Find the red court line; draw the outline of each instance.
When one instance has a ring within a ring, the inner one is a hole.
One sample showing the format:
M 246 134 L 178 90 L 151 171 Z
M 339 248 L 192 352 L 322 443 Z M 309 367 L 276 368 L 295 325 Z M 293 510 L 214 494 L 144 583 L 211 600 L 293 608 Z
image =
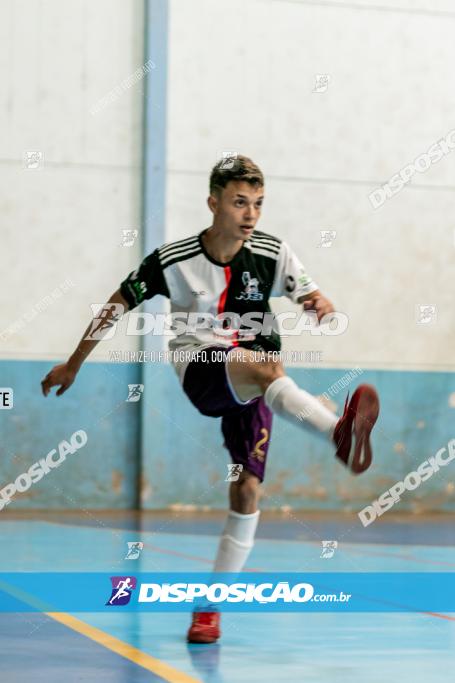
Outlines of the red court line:
M 353 543 L 348 543 L 343 546 L 343 552 L 360 555 L 379 556 L 387 558 L 396 558 L 415 563 L 441 565 L 451 567 L 455 567 L 455 563 L 441 560 L 433 560 L 416 557 L 399 553 L 388 553 L 370 550 L 366 551 L 352 549 Z M 161 549 L 156 546 L 156 551 L 175 555 L 183 558 L 190 559 L 207 563 L 212 563 L 212 560 L 165 549 Z M 279 539 L 263 537 L 256 539 L 260 541 L 275 541 L 293 543 L 305 543 L 310 545 L 319 546 L 319 543 L 314 541 L 300 541 L 293 539 Z M 65 523 L 59 522 L 52 520 L 38 520 L 46 523 L 61 526 L 72 526 Z M 161 533 L 143 529 L 141 530 L 133 530 L 139 533 L 145 533 L 155 535 Z M 114 529 L 119 532 L 123 532 L 127 529 L 120 527 L 109 527 L 109 529 Z M 83 528 L 97 529 L 99 527 L 89 526 Z M 265 571 L 261 569 L 253 569 L 247 571 Z M 144 544 L 152 549 L 154 546 Z M 180 533 L 185 536 L 185 531 Z M 167 532 L 170 536 L 173 532 Z M 358 543 L 359 546 L 366 545 Z M 427 548 L 433 546 L 423 546 Z
M 199 562 L 203 562 L 207 564 L 213 565 L 213 559 L 209 559 L 184 553 L 177 551 L 166 549 L 161 548 L 144 542 L 144 548 L 151 549 L 161 553 L 175 556 L 196 561 Z M 248 568 L 243 570 L 245 572 L 262 572 L 267 570 L 259 568 Z
M 144 548 L 148 548 L 163 554 L 167 554 L 193 560 L 210 564 L 213 564 L 213 560 L 183 553 L 176 551 L 160 548 L 160 547 L 144 543 Z M 451 616 L 440 613 L 419 610 L 410 608 L 406 605 L 384 601 L 385 600 L 375 600 L 377 602 L 384 604 L 388 604 L 400 607 L 405 607 L 414 613 L 443 619 L 451 621 L 455 621 L 455 616 Z M 243 570 L 243 572 L 264 572 L 268 570 L 261 568 L 248 568 Z M 367 598 L 371 600 L 374 600 L 373 598 Z
M 167 554 L 208 564 L 213 564 L 213 559 L 209 559 L 176 551 L 161 548 L 150 544 L 144 543 L 144 548 L 146 547 L 163 554 Z M 372 556 L 379 555 L 390 558 L 398 557 L 407 561 L 420 562 L 415 558 L 411 558 L 408 556 L 397 554 L 377 553 L 369 551 L 363 552 L 363 554 Z M 439 613 L 427 611 L 414 610 L 415 613 L 431 616 L 451 621 L 455 621 L 455 617 Z M 243 572 L 262 572 L 267 570 L 260 568 L 248 568 L 243 570 Z M 58 525 L 63 525 L 58 522 L 53 522 Z M 273 539 L 259 539 L 262 540 L 275 540 Z M 448 564 L 452 567 L 452 563 L 444 563 Z M 351 554 L 356 552 L 351 550 Z M 361 552 L 357 552 L 357 554 L 361 554 Z
M 370 551 L 363 552 L 358 550 L 354 550 L 344 547 L 343 552 L 358 555 L 376 556 L 385 557 L 389 559 L 395 558 L 417 563 L 428 564 L 442 565 L 450 567 L 455 567 L 455 563 L 436 560 L 421 559 L 411 556 L 398 553 L 389 553 Z M 160 552 L 166 553 L 184 558 L 211 564 L 214 561 L 203 558 L 171 550 L 158 548 L 158 546 L 154 546 L 144 543 L 144 547 L 156 548 Z M 266 571 L 262 569 L 253 569 L 247 571 Z M 261 538 L 260 541 L 269 540 L 276 540 L 274 539 L 265 539 Z
M 439 560 L 433 560 L 421 558 L 417 558 L 409 555 L 405 555 L 400 553 L 386 553 L 382 552 L 370 551 L 362 553 L 363 552 L 357 550 L 344 549 L 344 552 L 360 555 L 364 554 L 372 556 L 379 556 L 389 558 L 396 558 L 411 562 L 426 564 L 442 565 L 450 567 L 455 567 L 455 563 Z
M 431 612 L 423 612 L 423 614 L 424 614 L 440 618 L 452 621 L 455 621 L 455 617 L 447 615 Z

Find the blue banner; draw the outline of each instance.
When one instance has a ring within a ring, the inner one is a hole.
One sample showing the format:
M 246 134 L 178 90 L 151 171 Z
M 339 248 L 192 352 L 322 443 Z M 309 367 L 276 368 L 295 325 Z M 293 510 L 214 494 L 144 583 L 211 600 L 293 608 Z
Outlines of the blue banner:
M 209 604 L 223 611 L 300 612 L 455 612 L 455 573 L 298 573 L 292 572 L 225 574 L 201 573 L 138 573 L 127 575 L 96 573 L 0 573 L 0 612 L 114 612 L 118 610 L 148 612 L 174 612 L 191 611 L 196 607 L 203 608 Z

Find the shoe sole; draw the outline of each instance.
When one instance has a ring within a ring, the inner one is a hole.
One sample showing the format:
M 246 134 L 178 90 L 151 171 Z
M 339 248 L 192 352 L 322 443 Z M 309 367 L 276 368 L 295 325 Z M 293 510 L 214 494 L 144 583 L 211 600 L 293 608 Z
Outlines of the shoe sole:
M 358 387 L 357 391 L 359 392 L 357 402 L 351 408 L 356 411 L 353 423 L 353 434 L 355 442 L 354 450 L 352 456 L 348 465 L 354 474 L 360 474 L 365 471 L 370 467 L 372 460 L 372 451 L 370 441 L 370 434 L 379 414 L 379 399 L 376 390 L 370 385 L 365 384 Z
M 219 638 L 219 636 L 215 638 L 204 637 L 198 638 L 193 638 L 187 637 L 187 641 L 188 643 L 197 644 L 208 644 L 215 643 Z

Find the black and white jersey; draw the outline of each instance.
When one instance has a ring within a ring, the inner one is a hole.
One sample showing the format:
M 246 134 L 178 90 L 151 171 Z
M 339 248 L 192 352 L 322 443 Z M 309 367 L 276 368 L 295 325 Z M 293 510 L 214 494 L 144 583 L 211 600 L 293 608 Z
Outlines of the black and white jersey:
M 206 251 L 201 238 L 205 231 L 186 239 L 165 244 L 146 257 L 137 270 L 133 272 L 121 283 L 120 290 L 130 309 L 158 294 L 170 298 L 172 319 L 189 319 L 189 314 L 200 314 L 200 319 L 195 315 L 191 319 L 198 319 L 198 324 L 182 326 L 182 331 L 171 341 L 169 346 L 173 350 L 186 346 L 202 347 L 217 344 L 228 346 L 240 344 L 248 348 L 261 348 L 265 350 L 277 350 L 281 347 L 279 337 L 274 331 L 270 334 L 253 334 L 242 327 L 229 334 L 230 314 L 237 314 L 237 319 L 246 314 L 262 316 L 270 311 L 269 298 L 285 296 L 295 303 L 301 297 L 318 289 L 316 283 L 308 276 L 299 260 L 284 241 L 256 229 L 229 263 L 216 262 Z M 215 320 L 215 324 L 207 324 L 203 314 L 209 314 L 208 319 Z

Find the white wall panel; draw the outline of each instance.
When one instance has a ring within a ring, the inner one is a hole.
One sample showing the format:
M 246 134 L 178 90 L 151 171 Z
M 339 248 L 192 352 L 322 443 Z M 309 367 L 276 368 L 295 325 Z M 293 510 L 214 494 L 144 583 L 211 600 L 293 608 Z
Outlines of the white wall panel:
M 0 343 L 0 354 L 9 358 L 65 356 L 72 351 L 90 316 L 89 302 L 101 301 L 116 289 L 121 279 L 136 266 L 140 258 L 140 241 L 133 248 L 119 247 L 122 228 L 140 228 L 142 131 L 142 81 L 122 90 L 116 100 L 94 115 L 91 110 L 96 103 L 143 64 L 143 1 L 99 0 L 4 1 L 0 7 L 0 70 L 6 106 L 0 108 L 0 127 L 3 133 L 0 146 L 0 207 L 2 227 L 2 260 L 8 286 L 2 290 L 2 332 L 68 277 L 78 285 L 26 325 L 24 329 Z M 44 156 L 44 167 L 40 170 L 24 169 L 23 155 L 26 150 L 40 150 Z M 92 358 L 106 357 L 106 345 L 100 345 Z M 122 347 L 136 347 L 138 340 L 123 340 Z
M 450 340 L 453 325 L 453 258 L 454 254 L 453 193 L 455 186 L 455 153 L 448 154 L 378 210 L 373 210 L 367 195 L 453 128 L 454 92 L 450 86 L 455 52 L 452 36 L 455 16 L 448 3 L 342 3 L 292 2 L 268 0 L 232 1 L 197 0 L 191 3 L 171 0 L 168 144 L 168 239 L 181 238 L 210 224 L 205 204 L 208 174 L 220 150 L 234 149 L 251 156 L 262 167 L 267 179 L 267 195 L 261 227 L 290 241 L 322 288 L 350 318 L 349 331 L 340 337 L 299 339 L 299 348 L 321 348 L 326 365 L 443 369 L 454 366 Z M 437 322 L 429 325 L 415 324 L 415 305 L 437 304 Z M 337 230 L 337 237 L 331 249 L 317 248 L 320 230 Z M 312 93 L 316 73 L 331 75 L 326 93 Z

